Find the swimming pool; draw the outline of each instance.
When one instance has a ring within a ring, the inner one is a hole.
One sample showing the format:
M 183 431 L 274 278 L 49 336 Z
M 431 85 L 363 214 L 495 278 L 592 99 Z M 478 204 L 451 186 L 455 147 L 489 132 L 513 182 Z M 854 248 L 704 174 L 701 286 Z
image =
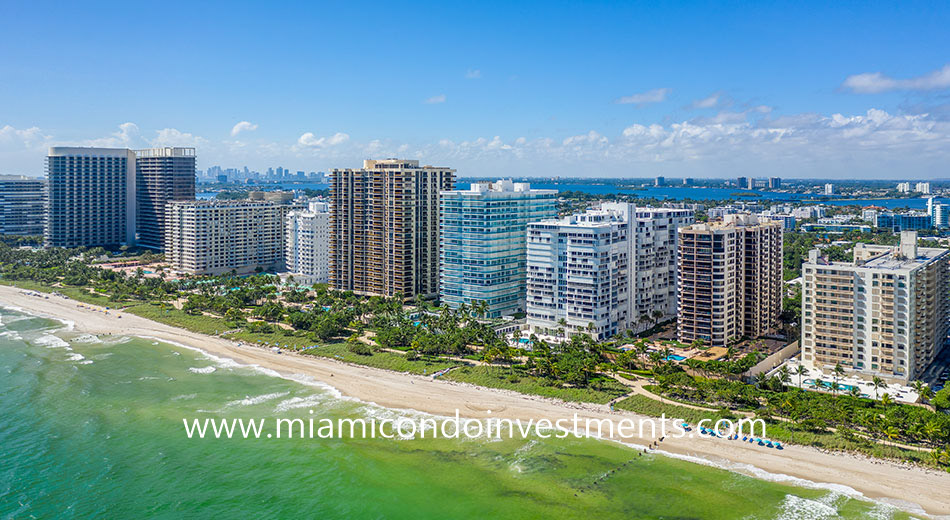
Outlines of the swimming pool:
M 673 354 L 669 355 L 666 359 L 668 361 L 681 361 L 686 359 L 688 359 L 684 356 Z
M 848 385 L 839 383 L 838 386 L 839 391 L 845 392 L 849 392 L 853 389 L 859 387 L 852 385 Z M 822 380 L 820 382 L 821 387 L 827 389 L 831 389 L 833 382 Z M 813 379 L 807 379 L 802 382 L 806 385 L 814 386 L 818 386 L 818 382 Z

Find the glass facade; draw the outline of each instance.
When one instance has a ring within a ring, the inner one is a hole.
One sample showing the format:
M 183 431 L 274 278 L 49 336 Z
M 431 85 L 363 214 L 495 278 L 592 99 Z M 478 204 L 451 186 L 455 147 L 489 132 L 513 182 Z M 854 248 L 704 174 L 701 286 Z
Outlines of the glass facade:
M 470 306 L 484 301 L 487 306 L 486 317 L 501 317 L 524 310 L 526 279 L 526 231 L 528 223 L 556 217 L 557 190 L 532 190 L 529 185 L 503 180 L 498 182 L 473 184 L 469 190 L 442 191 L 441 195 L 440 258 L 440 301 L 454 309 L 464 303 Z

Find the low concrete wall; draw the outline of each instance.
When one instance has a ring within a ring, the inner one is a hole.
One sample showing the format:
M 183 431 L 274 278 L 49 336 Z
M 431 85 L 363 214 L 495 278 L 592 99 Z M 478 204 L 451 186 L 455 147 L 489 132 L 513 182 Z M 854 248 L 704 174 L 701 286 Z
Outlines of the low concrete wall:
M 787 345 L 778 351 L 770 355 L 743 374 L 743 378 L 750 378 L 756 376 L 761 373 L 766 373 L 777 367 L 786 360 L 796 355 L 800 352 L 800 345 L 798 340 Z

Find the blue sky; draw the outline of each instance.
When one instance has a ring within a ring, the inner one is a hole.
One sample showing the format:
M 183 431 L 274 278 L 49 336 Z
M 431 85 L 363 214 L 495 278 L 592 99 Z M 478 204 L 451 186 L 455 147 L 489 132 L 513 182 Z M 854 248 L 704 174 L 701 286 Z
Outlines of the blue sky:
M 96 2 L 78 3 L 0 2 L 0 173 L 41 174 L 46 147 L 57 144 L 114 146 L 197 145 L 200 166 L 278 166 L 309 170 L 356 166 L 366 157 L 399 156 L 457 168 L 462 176 L 654 176 L 732 177 L 738 175 L 844 178 L 950 178 L 950 5 L 945 2 L 735 2 L 725 6 L 702 2 L 550 2 L 406 3 Z

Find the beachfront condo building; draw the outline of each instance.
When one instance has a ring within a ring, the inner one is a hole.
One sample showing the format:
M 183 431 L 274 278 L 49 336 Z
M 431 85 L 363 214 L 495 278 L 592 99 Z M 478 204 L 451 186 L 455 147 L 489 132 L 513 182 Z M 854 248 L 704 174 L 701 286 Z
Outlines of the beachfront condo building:
M 331 253 L 330 284 L 336 289 L 353 291 L 359 294 L 412 297 L 418 295 L 428 298 L 437 296 L 439 291 L 439 208 L 440 192 L 453 189 L 455 169 L 421 165 L 415 160 L 387 159 L 383 160 L 365 160 L 362 169 L 335 169 L 331 171 Z
M 592 336 L 601 339 L 632 329 L 641 330 L 676 315 L 676 256 L 678 240 L 677 230 L 694 222 L 693 211 L 685 209 L 657 208 L 639 208 L 629 203 L 604 203 L 600 207 L 581 214 L 529 224 L 527 242 L 527 323 L 532 332 L 557 338 L 590 330 Z
M 46 184 L 43 178 L 9 175 L 0 175 L 0 235 L 18 235 L 39 236 L 44 234 L 45 216 Z
M 606 203 L 601 207 L 634 216 L 635 224 L 631 231 L 633 240 L 631 268 L 631 309 L 629 328 L 639 331 L 648 328 L 653 323 L 673 319 L 676 315 L 677 265 L 678 229 L 693 224 L 695 220 L 693 211 L 686 209 L 658 208 L 644 208 L 625 203 Z
M 164 244 L 166 261 L 176 270 L 184 273 L 203 275 L 218 275 L 229 273 L 245 274 L 260 271 L 273 271 L 283 268 L 286 216 L 294 207 L 273 202 L 243 200 L 235 201 L 198 200 L 194 201 L 170 201 L 166 208 L 165 239 Z
M 469 306 L 484 302 L 486 306 L 485 316 L 494 318 L 525 311 L 526 271 L 526 232 L 528 223 L 556 217 L 557 190 L 531 189 L 528 183 L 514 183 L 510 180 L 500 180 L 495 182 L 474 182 L 469 189 L 442 191 L 440 197 L 441 217 L 440 246 L 440 302 L 456 310 L 463 304 Z
M 136 232 L 138 245 L 158 250 L 163 248 L 166 206 L 170 201 L 195 200 L 196 157 L 195 148 L 169 147 L 136 150 Z
M 529 223 L 527 229 L 526 321 L 531 333 L 557 341 L 578 333 L 586 333 L 599 341 L 626 329 L 631 317 L 630 290 L 631 268 L 630 224 L 623 213 L 613 210 L 595 209 L 562 218 Z
M 803 266 L 802 319 L 802 359 L 805 366 L 828 373 L 838 364 L 853 374 L 869 379 L 878 376 L 886 381 L 905 384 L 917 378 L 935 359 L 947 342 L 950 313 L 950 249 L 917 247 L 917 231 L 904 231 L 899 246 L 855 244 L 853 262 L 833 262 L 822 257 L 819 249 L 812 250 Z
M 298 283 L 312 284 L 329 282 L 330 249 L 330 207 L 327 202 L 310 201 L 306 210 L 294 210 L 287 213 L 286 226 L 285 266 Z
M 136 162 L 135 153 L 128 149 L 90 148 L 84 147 L 50 147 L 46 162 L 48 184 L 47 221 L 45 232 L 45 244 L 52 247 L 115 246 L 135 243 L 136 206 Z
M 776 327 L 782 306 L 782 223 L 760 219 L 748 214 L 725 215 L 722 221 L 696 224 L 679 229 L 678 259 L 678 284 L 677 330 L 679 340 L 686 343 L 701 340 L 708 346 L 727 346 L 734 340 L 744 337 L 754 338 L 765 334 Z

